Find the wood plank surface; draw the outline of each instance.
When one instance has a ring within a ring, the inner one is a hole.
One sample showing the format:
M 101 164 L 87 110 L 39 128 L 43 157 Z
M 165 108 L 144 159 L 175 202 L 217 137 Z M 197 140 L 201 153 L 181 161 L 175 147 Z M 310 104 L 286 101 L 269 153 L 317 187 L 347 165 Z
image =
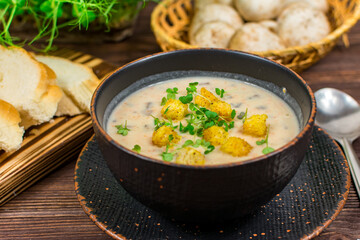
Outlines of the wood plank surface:
M 82 239 L 93 240 L 111 239 L 94 224 L 83 211 L 78 202 L 74 190 L 74 170 L 76 158 L 68 162 L 4 205 L 0 209 L 0 239 Z M 360 103 L 360 23 L 349 33 L 350 47 L 346 48 L 340 44 L 326 57 L 317 64 L 301 74 L 314 91 L 324 87 L 332 87 L 340 89 L 352 95 Z M 161 51 L 156 42 L 150 28 L 150 14 L 154 4 L 152 4 L 140 13 L 134 36 L 120 43 L 89 44 L 62 44 L 58 47 L 81 51 L 120 66 L 137 58 L 153 53 Z M 336 239 L 360 239 L 360 203 L 352 183 L 346 205 L 334 222 L 319 235 L 315 240 Z M 360 139 L 353 144 L 356 152 L 360 158 Z M 103 66 L 94 69 L 97 74 L 105 74 Z

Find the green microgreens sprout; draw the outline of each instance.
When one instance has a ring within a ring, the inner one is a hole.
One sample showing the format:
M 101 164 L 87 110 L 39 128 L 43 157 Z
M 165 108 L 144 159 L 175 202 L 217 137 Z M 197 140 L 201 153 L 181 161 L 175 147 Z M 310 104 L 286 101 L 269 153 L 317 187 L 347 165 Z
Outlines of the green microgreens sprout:
M 136 144 L 136 146 L 135 144 L 132 150 L 138 153 L 140 153 L 141 149 L 141 146 Z
M 186 147 L 191 146 L 195 148 L 202 147 L 205 149 L 204 153 L 205 155 L 208 154 L 214 150 L 215 148 L 211 143 L 203 139 L 196 139 L 195 142 L 191 140 L 184 141 L 186 142 L 179 148 L 177 149 L 179 150 Z
M 248 108 L 247 107 L 245 112 L 241 112 L 237 117 L 239 119 L 243 121 L 244 123 L 246 121 L 248 112 Z
M 161 106 L 164 106 L 166 104 L 167 100 L 166 96 L 165 98 L 164 96 L 161 101 Z
M 179 97 L 179 99 L 183 104 L 187 104 L 191 102 L 192 100 L 193 102 L 194 96 L 197 92 L 197 88 L 196 87 L 198 84 L 198 82 L 191 82 L 193 83 L 189 83 L 189 87 L 186 88 L 187 92 L 187 95 Z
M 186 88 L 188 94 L 192 93 L 196 93 L 197 92 L 197 88 L 196 87 L 198 84 L 198 82 L 191 82 L 193 83 L 189 83 L 189 87 Z
M 175 153 L 170 153 L 169 150 L 171 143 L 174 138 L 173 135 L 169 135 L 168 139 L 169 141 L 170 142 L 166 145 L 166 149 L 165 152 L 161 152 L 163 153 L 159 155 L 161 155 L 163 160 L 166 161 L 170 162 L 171 161 L 173 160 L 174 154 Z
M 266 144 L 266 147 L 262 150 L 263 154 L 267 154 L 272 152 L 276 150 L 275 149 L 271 147 L 268 146 L 268 142 L 269 132 L 270 126 L 269 124 L 267 131 L 267 133 L 265 139 L 259 140 L 261 141 L 256 141 L 256 144 L 260 146 L 261 145 Z
M 171 119 L 167 121 L 165 120 L 161 120 L 158 118 L 152 115 L 150 116 L 153 117 L 154 121 L 154 126 L 155 126 L 154 130 L 156 131 L 158 129 L 163 126 L 168 126 L 172 128 L 173 130 L 177 128 L 178 126 L 173 124 L 172 120 Z
M 231 118 L 234 119 L 236 115 L 236 112 L 234 108 L 231 113 Z
M 220 96 L 220 98 L 223 98 L 225 91 L 224 89 L 215 88 L 215 90 L 216 94 Z
M 123 127 L 122 123 L 121 125 L 118 125 L 114 126 L 118 129 L 117 133 L 122 135 L 123 136 L 124 136 L 128 135 L 128 131 L 130 131 L 129 127 L 128 129 L 127 126 L 127 121 L 125 121 L 125 125 Z
M 186 94 L 188 95 L 179 97 L 179 99 L 183 104 L 187 104 L 191 102 L 193 99 L 193 95 L 191 94 Z
M 169 88 L 166 90 L 167 94 L 167 100 L 172 99 L 176 99 L 176 94 L 178 94 L 178 88 L 174 87 L 176 88 Z
M 174 87 L 176 88 L 169 88 L 166 90 L 167 96 L 162 98 L 161 103 L 161 104 L 159 105 L 164 106 L 169 99 L 176 99 L 176 94 L 178 94 L 178 88 Z

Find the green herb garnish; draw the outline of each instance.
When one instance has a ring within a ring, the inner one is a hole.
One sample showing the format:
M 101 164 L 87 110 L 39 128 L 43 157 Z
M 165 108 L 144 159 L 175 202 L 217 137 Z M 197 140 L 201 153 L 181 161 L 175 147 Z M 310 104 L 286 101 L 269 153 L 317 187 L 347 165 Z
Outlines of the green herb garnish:
M 198 82 L 192 82 L 194 83 L 189 83 L 189 87 L 186 88 L 188 94 L 192 93 L 196 93 L 197 92 L 197 88 L 196 87 L 198 84 Z
M 214 150 L 215 148 L 211 143 L 206 141 L 207 140 L 201 139 L 197 139 L 195 142 L 191 140 L 187 140 L 178 150 L 186 147 L 191 146 L 195 148 L 202 147 L 205 149 L 204 154 L 208 154 Z
M 220 98 L 223 98 L 225 91 L 224 89 L 215 88 L 215 90 L 216 94 L 220 96 Z
M 175 153 L 170 153 L 169 151 L 170 145 L 173 139 L 174 139 L 173 135 L 169 135 L 168 139 L 169 141 L 169 142 L 166 146 L 166 151 L 161 154 L 162 158 L 164 161 L 168 161 L 169 162 L 173 160 L 174 154 Z
M 234 119 L 236 115 L 236 111 L 233 109 L 231 113 L 231 118 Z
M 167 100 L 172 99 L 176 99 L 176 94 L 178 94 L 178 88 L 174 87 L 176 88 L 169 88 L 166 90 L 167 94 Z
M 191 94 L 187 94 L 189 95 L 179 97 L 179 99 L 183 104 L 187 104 L 191 102 L 193 99 L 193 95 Z
M 167 100 L 167 98 L 165 97 L 163 97 L 161 102 L 161 106 L 164 106 L 166 104 Z
M 158 129 L 163 126 L 168 126 L 172 128 L 173 130 L 177 128 L 178 126 L 173 124 L 172 120 L 171 119 L 167 120 L 159 120 L 161 119 L 154 117 L 156 116 L 150 115 L 153 117 L 154 121 L 155 131 Z
M 128 129 L 127 126 L 127 121 L 125 121 L 125 123 L 124 128 L 122 124 L 120 125 L 118 125 L 114 126 L 118 129 L 117 133 L 123 135 L 121 136 L 125 136 L 128 135 L 128 131 L 130 131 L 129 127 Z
M 272 152 L 276 150 L 275 149 L 271 147 L 268 146 L 268 139 L 270 126 L 269 124 L 267 131 L 267 133 L 265 139 L 259 140 L 261 141 L 256 141 L 257 146 L 258 145 L 261 145 L 266 144 L 266 146 L 262 151 L 263 154 L 267 154 Z
M 192 82 L 194 83 L 189 83 L 189 87 L 186 88 L 187 92 L 187 94 L 188 95 L 179 97 L 179 99 L 183 104 L 187 104 L 191 102 L 194 98 L 193 93 L 194 95 L 197 91 L 197 90 L 196 86 L 198 85 L 198 82 Z
M 137 145 L 134 145 L 134 146 L 132 150 L 138 153 L 140 153 L 141 150 L 141 146 Z

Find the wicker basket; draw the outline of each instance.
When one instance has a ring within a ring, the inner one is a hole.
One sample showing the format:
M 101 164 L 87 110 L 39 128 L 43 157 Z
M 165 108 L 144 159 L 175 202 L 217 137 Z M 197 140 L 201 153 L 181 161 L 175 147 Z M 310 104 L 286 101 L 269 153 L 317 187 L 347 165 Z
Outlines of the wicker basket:
M 340 36 L 347 47 L 349 43 L 345 33 L 356 23 L 360 16 L 360 0 L 328 0 L 330 7 L 328 15 L 333 31 L 326 37 L 320 41 L 311 43 L 303 46 L 290 47 L 285 49 L 272 51 L 256 52 L 252 53 L 272 59 L 298 72 L 299 72 L 309 67 L 318 61 L 332 50 Z M 191 0 L 165 0 L 157 5 L 152 14 L 151 19 L 151 27 L 161 48 L 165 51 L 190 48 L 198 47 L 188 44 L 188 33 L 189 26 L 193 12 L 193 5 Z

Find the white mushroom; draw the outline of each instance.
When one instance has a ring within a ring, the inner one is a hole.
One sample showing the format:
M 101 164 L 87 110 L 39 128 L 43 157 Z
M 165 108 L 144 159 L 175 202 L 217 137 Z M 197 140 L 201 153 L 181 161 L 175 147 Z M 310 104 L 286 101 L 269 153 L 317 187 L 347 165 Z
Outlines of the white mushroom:
M 317 9 L 325 13 L 329 10 L 329 5 L 327 1 L 328 0 L 285 0 L 284 4 L 284 8 L 286 8 L 289 4 L 297 2 L 307 3 L 309 4 L 316 9 Z
M 259 24 L 267 28 L 271 31 L 275 33 L 279 32 L 278 31 L 278 23 L 276 21 L 270 20 L 265 20 L 260 22 L 259 23 Z
M 229 47 L 231 49 L 250 52 L 261 51 L 276 50 L 280 49 L 285 48 L 285 46 L 280 38 L 274 33 L 267 28 L 257 23 L 246 23 L 242 28 L 238 30 L 232 38 L 230 42 Z
M 325 37 L 329 34 L 331 30 L 330 25 L 326 16 L 322 11 L 313 8 L 307 4 L 299 3 L 292 4 L 283 11 L 278 20 L 279 27 L 278 28 L 278 33 L 280 37 L 284 42 L 288 46 L 298 46 L 305 45 L 309 43 L 318 41 Z
M 197 10 L 201 9 L 210 4 L 215 3 L 227 5 L 232 6 L 233 4 L 233 0 L 195 0 L 194 7 L 195 5 L 195 10 Z
M 215 4 L 209 4 L 195 13 L 192 20 L 190 27 L 189 34 L 190 41 L 193 37 L 195 33 L 204 23 L 208 22 L 217 21 L 221 21 L 230 24 L 233 28 L 237 29 L 241 27 L 243 25 L 243 21 L 236 11 L 232 7 L 225 5 L 221 4 L 217 4 L 213 3 Z
M 209 22 L 202 25 L 199 29 L 194 35 L 190 42 L 192 45 L 196 45 L 201 47 L 218 48 L 226 48 L 228 45 L 231 38 L 235 32 L 237 30 L 227 23 L 219 21 L 212 21 L 214 22 Z
M 257 21 L 273 19 L 277 17 L 280 13 L 282 9 L 284 2 L 284 0 L 234 0 L 234 3 L 238 11 L 243 18 L 248 21 Z

